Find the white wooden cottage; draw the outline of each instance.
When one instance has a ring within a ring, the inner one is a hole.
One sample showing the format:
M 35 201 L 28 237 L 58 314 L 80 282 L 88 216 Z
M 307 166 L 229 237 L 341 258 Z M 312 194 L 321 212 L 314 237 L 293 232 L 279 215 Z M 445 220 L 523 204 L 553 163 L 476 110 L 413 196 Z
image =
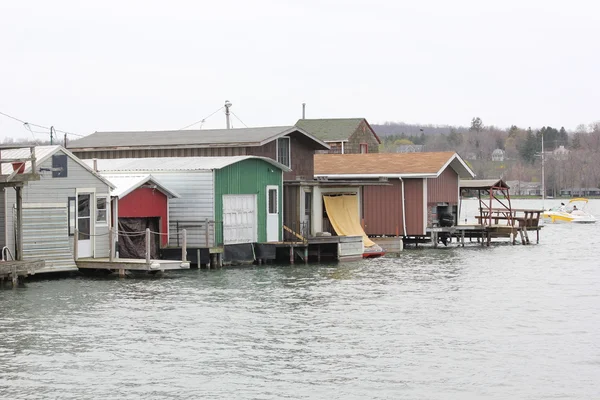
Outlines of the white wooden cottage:
M 45 267 L 34 272 L 52 272 L 77 270 L 74 260 L 74 234 L 78 232 L 78 244 L 77 253 L 79 258 L 92 257 L 97 258 L 108 257 L 109 253 L 108 233 L 111 225 L 110 214 L 111 203 L 110 191 L 114 186 L 67 150 L 60 146 L 36 146 L 35 151 L 36 162 L 35 167 L 41 179 L 22 183 L 22 214 L 23 260 L 45 260 Z M 0 193 L 0 243 L 5 249 L 2 253 L 3 258 L 16 257 L 16 192 L 14 188 L 6 187 Z M 3 149 L 0 154 L 1 159 L 27 158 L 31 152 L 29 148 L 22 149 Z M 15 168 L 8 163 L 2 163 L 2 175 L 9 175 Z M 29 160 L 20 173 L 30 173 L 32 165 Z

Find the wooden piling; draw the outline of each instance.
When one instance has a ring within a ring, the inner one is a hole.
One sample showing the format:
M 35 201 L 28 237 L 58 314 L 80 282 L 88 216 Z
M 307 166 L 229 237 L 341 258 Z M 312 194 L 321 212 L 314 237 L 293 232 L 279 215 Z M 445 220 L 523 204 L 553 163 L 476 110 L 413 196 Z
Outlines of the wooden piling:
M 74 231 L 74 247 L 73 249 L 74 261 L 77 261 L 78 259 L 78 231 L 76 228 Z
M 187 262 L 187 231 L 188 230 L 184 229 L 182 231 L 183 238 L 182 255 L 182 260 L 183 262 Z
M 151 242 L 150 229 L 146 227 L 145 247 L 146 263 L 149 264 L 151 263 Z
M 115 251 L 115 246 L 114 233 L 114 229 L 111 227 L 109 230 L 109 261 L 112 262 L 114 261 Z

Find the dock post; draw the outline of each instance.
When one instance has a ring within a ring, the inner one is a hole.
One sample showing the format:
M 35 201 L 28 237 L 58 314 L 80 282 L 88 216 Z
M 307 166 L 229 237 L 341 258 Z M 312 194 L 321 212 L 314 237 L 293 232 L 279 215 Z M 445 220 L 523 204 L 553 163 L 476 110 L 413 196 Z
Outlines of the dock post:
M 23 225 L 22 202 L 22 186 L 15 186 L 16 196 L 16 225 L 17 229 L 16 236 L 16 260 L 23 260 Z
M 74 261 L 77 261 L 78 259 L 78 231 L 76 228 L 74 231 L 74 244 L 73 251 Z
M 182 260 L 183 262 L 187 262 L 187 230 L 185 229 L 182 230 L 183 237 L 182 256 Z
M 209 245 L 209 237 L 210 233 L 209 232 L 209 220 L 207 217 L 205 220 L 205 244 L 208 249 Z
M 465 230 L 463 229 L 461 232 L 461 246 L 464 247 Z
M 17 267 L 15 266 L 13 266 L 12 271 L 12 284 L 13 288 L 18 286 L 18 278 Z
M 293 245 L 290 245 L 289 248 L 290 264 L 294 264 L 294 250 Z
M 437 232 L 432 232 L 431 238 L 432 244 L 433 242 L 433 247 L 436 248 L 438 247 L 438 241 Z
M 308 264 L 308 246 L 307 244 L 304 248 L 304 258 L 305 264 Z
M 145 241 L 146 247 L 145 251 L 146 255 L 146 264 L 150 265 L 151 261 L 151 248 L 150 250 L 151 244 L 150 229 L 148 228 L 146 228 L 145 236 L 146 235 Z
M 122 269 L 122 268 L 118 270 L 119 272 L 119 277 L 121 278 L 125 278 L 126 274 L 125 273 L 125 269 Z
M 112 263 L 114 260 L 114 231 L 112 227 L 109 230 L 109 261 Z

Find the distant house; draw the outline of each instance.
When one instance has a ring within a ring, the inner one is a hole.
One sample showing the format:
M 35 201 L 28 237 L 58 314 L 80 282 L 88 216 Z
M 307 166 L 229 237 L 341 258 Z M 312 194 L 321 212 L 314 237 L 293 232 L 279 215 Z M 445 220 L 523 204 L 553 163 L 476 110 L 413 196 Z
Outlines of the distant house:
M 366 234 L 374 236 L 393 236 L 416 237 L 426 236 L 426 229 L 438 223 L 441 215 L 450 215 L 456 223 L 457 219 L 459 196 L 459 178 L 471 178 L 475 175 L 461 157 L 453 152 L 426 152 L 422 153 L 385 153 L 361 155 L 344 155 L 320 154 L 315 156 L 315 175 L 319 181 L 328 185 L 335 191 L 341 192 L 339 188 L 348 187 L 344 192 L 354 191 L 360 202 L 361 217 L 364 222 L 364 230 Z M 322 225 L 320 221 L 315 220 L 317 230 Z M 315 207 L 319 206 L 319 199 L 315 198 Z M 315 219 L 320 215 L 317 211 Z
M 528 182 L 516 180 L 514 181 L 508 181 L 506 182 L 509 187 L 509 195 L 532 196 L 541 196 L 542 192 L 541 182 Z
M 505 151 L 499 148 L 496 148 L 492 153 L 492 161 L 497 162 L 503 162 L 505 159 Z
M 328 144 L 331 148 L 327 153 L 344 154 L 373 153 L 378 153 L 381 142 L 379 138 L 365 118 L 349 118 L 347 119 L 301 119 L 297 121 L 296 126 Z
M 396 152 L 399 153 L 412 153 L 423 152 L 425 151 L 425 147 L 426 146 L 422 145 L 408 144 L 410 145 L 400 145 L 396 147 Z
M 101 258 L 109 256 L 110 244 L 108 234 L 113 222 L 110 216 L 113 205 L 111 201 L 110 192 L 114 185 L 61 146 L 36 146 L 35 151 L 37 162 L 35 172 L 39 173 L 40 180 L 31 181 L 22 187 L 22 209 L 23 219 L 22 234 L 23 260 L 31 260 L 40 259 L 45 261 L 45 267 L 34 272 L 53 272 L 77 270 L 73 254 L 77 253 L 78 258 Z M 8 248 L 14 256 L 18 256 L 15 244 L 16 221 L 15 212 L 17 202 L 15 191 L 7 188 L 0 193 L 0 243 Z M 29 153 L 29 149 L 2 150 L 1 159 L 23 158 L 24 154 Z M 13 171 L 10 166 L 2 164 L 2 175 L 6 175 Z M 31 172 L 32 162 L 27 162 L 24 167 L 22 173 L 26 174 Z M 75 235 L 77 235 L 77 248 L 75 249 Z
M 562 196 L 579 197 L 596 196 L 600 196 L 600 188 L 565 188 L 560 191 L 560 195 Z
M 553 159 L 560 160 L 565 160 L 567 159 L 569 154 L 569 150 L 564 147 L 564 145 L 560 145 L 559 147 L 554 150 L 553 150 L 551 155 Z

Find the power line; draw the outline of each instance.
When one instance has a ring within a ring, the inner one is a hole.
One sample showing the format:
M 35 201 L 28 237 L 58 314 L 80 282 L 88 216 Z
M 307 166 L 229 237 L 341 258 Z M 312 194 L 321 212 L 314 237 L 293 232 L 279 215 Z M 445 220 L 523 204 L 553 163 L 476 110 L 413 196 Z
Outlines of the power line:
M 217 112 L 221 111 L 224 107 L 221 107 L 206 117 L 202 119 L 184 127 L 179 129 L 179 130 L 183 130 L 188 128 L 201 122 L 203 123 L 207 119 L 211 117 L 217 113 Z
M 234 115 L 236 119 L 240 122 L 247 128 L 249 127 L 232 111 L 230 111 L 232 115 Z
M 43 129 L 49 130 L 52 128 L 33 123 L 27 122 L 20 119 L 7 114 L 3 112 L 0 112 L 0 115 L 2 115 L 9 118 L 21 123 L 22 124 L 26 126 L 31 126 Z M 77 134 L 57 129 L 54 129 L 54 131 L 69 135 L 80 137 L 84 137 L 86 135 Z M 31 131 L 30 127 L 28 129 Z

